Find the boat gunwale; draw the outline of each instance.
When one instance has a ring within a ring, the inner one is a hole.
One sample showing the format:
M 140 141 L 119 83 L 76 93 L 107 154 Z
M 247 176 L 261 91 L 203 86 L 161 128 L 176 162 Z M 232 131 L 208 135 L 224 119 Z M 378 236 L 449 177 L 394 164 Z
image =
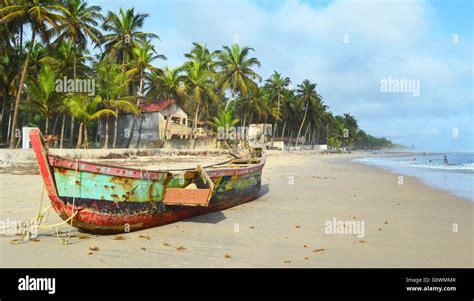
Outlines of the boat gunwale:
M 186 168 L 176 169 L 160 170 L 142 169 L 130 167 L 124 167 L 75 159 L 77 160 L 61 157 L 56 155 L 48 154 L 48 162 L 51 167 L 65 168 L 66 169 L 75 170 L 77 165 L 77 171 L 95 173 L 95 174 L 114 175 L 110 173 L 102 171 L 101 168 L 112 168 L 120 170 L 129 171 L 140 174 L 136 175 L 132 174 L 118 174 L 114 176 L 129 178 L 136 178 L 141 179 L 146 178 L 157 179 L 170 173 L 182 171 L 195 171 L 195 168 Z M 260 158 L 248 158 L 249 161 L 259 159 L 259 163 L 249 163 L 250 166 L 239 167 L 239 164 L 235 164 L 236 167 L 230 167 L 226 166 L 223 168 L 219 168 L 219 165 L 223 165 L 239 159 L 234 158 L 202 167 L 209 174 L 217 173 L 217 175 L 209 175 L 212 176 L 217 176 L 228 172 L 233 174 L 250 172 L 248 171 L 260 169 L 264 166 L 266 160 L 264 152 Z M 80 167 L 81 164 L 86 164 L 98 170 L 95 171 L 88 170 Z M 66 164 L 61 164 L 64 160 Z

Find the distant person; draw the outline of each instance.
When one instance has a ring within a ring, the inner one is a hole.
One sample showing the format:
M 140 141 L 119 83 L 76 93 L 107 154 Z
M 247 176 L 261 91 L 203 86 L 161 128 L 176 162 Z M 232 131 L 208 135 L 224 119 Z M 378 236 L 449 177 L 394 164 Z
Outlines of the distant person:
M 425 156 L 425 152 L 423 152 L 423 156 Z
M 414 157 L 412 161 L 415 162 L 416 161 L 416 157 Z
M 432 163 L 432 160 L 429 160 L 429 163 Z
M 447 164 L 448 164 L 448 160 L 446 155 L 444 155 L 444 163 Z

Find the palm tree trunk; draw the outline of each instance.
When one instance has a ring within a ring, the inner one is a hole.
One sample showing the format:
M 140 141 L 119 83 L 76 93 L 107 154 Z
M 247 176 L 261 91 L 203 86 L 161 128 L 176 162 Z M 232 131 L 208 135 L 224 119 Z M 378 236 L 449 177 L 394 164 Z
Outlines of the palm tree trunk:
M 281 137 L 282 139 L 282 141 L 284 141 L 284 137 L 285 129 L 287 123 L 286 119 L 283 126 Z
M 105 121 L 105 139 L 103 148 L 106 149 L 108 148 L 108 140 L 109 136 L 108 138 L 109 130 L 109 117 L 107 114 Z
M 5 141 L 9 141 L 11 132 L 12 119 L 14 108 L 14 104 L 12 101 L 10 104 L 9 116 L 8 120 L 7 135 L 7 140 Z
M 56 133 L 57 125 L 59 118 L 59 116 L 56 116 L 54 120 L 54 122 L 52 132 L 53 135 Z
M 167 133 L 169 124 L 170 116 L 171 118 L 170 113 L 170 107 L 169 105 L 168 112 L 168 117 L 167 115 L 165 124 L 164 133 L 164 139 L 162 140 L 167 140 Z M 190 135 L 188 138 L 189 138 L 192 136 Z
M 70 140 L 69 144 L 71 148 L 72 147 L 74 142 L 73 143 L 74 134 L 75 120 L 74 116 L 71 116 L 70 134 Z
M 200 102 L 198 102 L 197 107 L 195 114 L 194 122 L 193 127 L 192 135 L 191 135 L 194 140 L 195 138 L 195 132 L 197 127 L 197 123 L 198 117 L 200 106 Z
M 126 144 L 126 148 L 129 148 L 133 135 L 135 128 L 136 121 L 136 117 L 132 115 L 133 119 L 130 134 Z M 139 90 L 140 97 L 141 97 L 142 96 L 143 88 L 143 72 L 141 72 Z M 141 125 L 143 120 L 141 118 L 140 126 L 138 134 L 138 140 L 139 142 L 141 131 Z M 139 97 L 136 104 L 138 107 L 140 100 L 140 99 Z
M 78 138 L 76 147 L 78 150 L 81 146 L 82 140 L 82 134 L 83 122 L 80 122 L 79 127 Z
M 141 137 L 140 136 L 142 128 L 143 121 L 143 117 L 140 117 L 140 123 L 138 133 L 138 135 L 136 147 L 139 148 Z
M 87 123 L 84 123 L 83 129 L 84 131 L 84 149 L 88 149 L 88 140 L 87 127 Z
M 77 66 L 76 47 L 76 42 L 74 37 L 73 42 L 73 60 L 74 58 L 73 65 L 73 76 L 74 84 L 75 84 L 77 76 Z M 72 147 L 74 142 L 73 143 L 74 134 L 75 120 L 74 116 L 71 116 L 70 135 L 70 139 L 69 146 Z
M 307 144 L 307 137 L 306 137 L 311 124 L 311 123 L 310 121 L 307 127 L 303 136 L 305 139 L 303 140 L 305 140 L 304 144 Z
M 7 104 L 9 101 L 9 91 L 8 86 L 5 86 L 4 89 L 4 93 L 5 93 L 2 105 L 2 109 L 0 117 L 0 140 L 3 141 L 3 137 L 4 133 L 3 128 L 3 121 L 6 108 Z
M 63 147 L 63 144 L 64 134 L 66 118 L 66 114 L 64 112 L 62 119 L 61 131 L 60 138 L 60 149 L 64 148 Z
M 290 147 L 291 145 L 291 141 L 293 133 L 293 130 L 291 126 L 290 130 L 289 141 L 288 145 L 289 144 Z
M 49 119 L 50 118 L 46 117 L 45 122 L 45 136 L 48 135 L 49 125 Z
M 35 41 L 36 31 L 32 28 L 32 34 L 27 56 L 25 60 L 21 77 L 17 93 L 13 118 L 12 123 L 10 138 L 10 147 L 11 149 L 16 147 L 16 140 L 15 131 L 18 123 L 19 107 L 23 86 L 25 81 L 31 54 Z
M 115 111 L 114 128 L 114 135 L 113 144 L 112 148 L 116 148 L 117 137 L 118 131 L 118 108 L 116 108 Z
M 296 142 L 295 146 L 299 145 L 298 144 L 298 139 L 300 136 L 302 128 L 306 118 L 308 106 L 309 106 L 307 102 L 306 104 L 305 113 L 302 121 L 296 138 Z

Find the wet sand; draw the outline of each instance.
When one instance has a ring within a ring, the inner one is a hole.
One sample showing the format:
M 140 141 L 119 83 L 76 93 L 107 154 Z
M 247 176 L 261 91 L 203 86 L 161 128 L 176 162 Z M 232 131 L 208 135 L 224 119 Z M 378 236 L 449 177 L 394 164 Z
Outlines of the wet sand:
M 403 186 L 398 184 L 398 175 L 349 161 L 362 154 L 342 155 L 325 155 L 306 152 L 269 152 L 262 179 L 261 197 L 256 200 L 237 207 L 159 227 L 120 235 L 100 236 L 81 233 L 73 229 L 67 246 L 58 240 L 54 231 L 41 232 L 37 240 L 21 244 L 14 244 L 19 237 L 0 235 L 0 267 L 473 267 L 473 234 L 474 204 L 445 192 L 429 188 L 414 178 L 404 176 Z M 42 182 L 33 162 L 0 167 L 0 220 L 27 220 L 37 214 L 41 196 Z M 364 221 L 365 235 L 360 238 L 350 234 L 325 234 L 325 223 L 334 219 L 341 221 Z M 49 214 L 48 223 L 60 222 L 54 211 Z M 65 237 L 70 228 L 64 227 L 60 236 Z M 145 166 L 154 163 L 140 157 Z M 186 164 L 192 164 L 196 158 L 187 158 Z M 458 226 L 458 232 L 452 231 L 455 222 Z M 45 195 L 43 206 L 49 201 Z

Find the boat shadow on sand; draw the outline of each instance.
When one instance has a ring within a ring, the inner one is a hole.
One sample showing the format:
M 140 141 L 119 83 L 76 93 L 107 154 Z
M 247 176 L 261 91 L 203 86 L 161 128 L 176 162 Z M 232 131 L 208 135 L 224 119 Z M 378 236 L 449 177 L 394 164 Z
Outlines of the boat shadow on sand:
M 205 223 L 216 224 L 226 219 L 225 213 L 227 211 L 225 210 L 222 211 L 219 211 L 189 218 L 184 220 L 179 221 L 182 222 L 204 223 Z M 261 187 L 260 192 L 258 198 L 248 203 L 251 203 L 259 200 L 269 192 L 269 185 L 264 183 Z

